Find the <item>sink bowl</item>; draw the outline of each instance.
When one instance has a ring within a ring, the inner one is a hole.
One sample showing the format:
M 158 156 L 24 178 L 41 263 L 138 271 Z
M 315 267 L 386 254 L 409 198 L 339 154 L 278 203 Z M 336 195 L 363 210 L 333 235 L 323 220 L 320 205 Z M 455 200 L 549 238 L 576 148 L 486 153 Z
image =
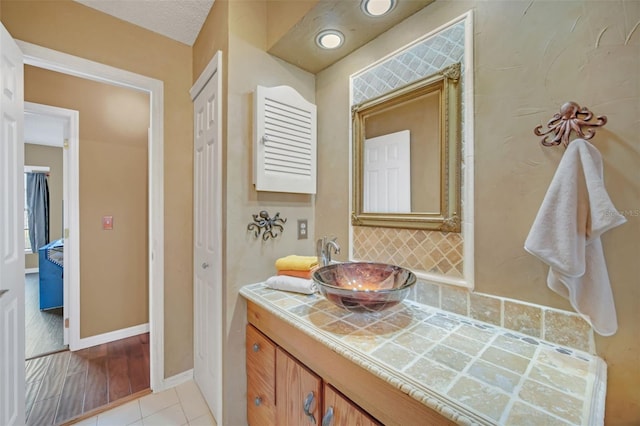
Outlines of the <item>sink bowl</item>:
M 381 263 L 359 262 L 348 262 L 325 266 L 318 269 L 313 273 L 313 279 L 322 295 L 336 305 L 347 310 L 357 312 L 374 312 L 390 308 L 405 299 L 416 280 L 415 274 L 407 269 L 393 265 Z

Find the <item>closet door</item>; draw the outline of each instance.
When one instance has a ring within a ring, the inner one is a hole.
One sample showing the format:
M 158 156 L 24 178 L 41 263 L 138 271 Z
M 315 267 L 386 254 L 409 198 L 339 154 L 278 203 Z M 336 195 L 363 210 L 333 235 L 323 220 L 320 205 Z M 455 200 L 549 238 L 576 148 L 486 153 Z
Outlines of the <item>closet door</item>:
M 194 266 L 194 378 L 217 422 L 222 424 L 222 352 L 223 330 L 222 305 L 222 228 L 221 141 L 221 118 L 219 93 L 220 75 L 216 70 L 194 100 Z

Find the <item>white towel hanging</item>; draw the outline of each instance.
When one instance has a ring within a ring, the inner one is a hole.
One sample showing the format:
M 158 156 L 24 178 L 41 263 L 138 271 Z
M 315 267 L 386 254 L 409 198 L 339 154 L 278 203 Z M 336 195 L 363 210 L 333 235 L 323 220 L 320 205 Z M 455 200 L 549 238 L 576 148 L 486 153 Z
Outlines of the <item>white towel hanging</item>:
M 583 139 L 577 139 L 569 144 L 554 176 L 523 247 L 550 267 L 547 279 L 549 288 L 568 299 L 575 310 L 590 323 L 596 332 L 604 336 L 614 335 L 617 330 L 617 320 L 614 302 L 600 238 L 604 232 L 626 222 L 625 218 L 616 210 L 606 191 L 603 178 L 603 168 L 601 155 L 595 147 Z

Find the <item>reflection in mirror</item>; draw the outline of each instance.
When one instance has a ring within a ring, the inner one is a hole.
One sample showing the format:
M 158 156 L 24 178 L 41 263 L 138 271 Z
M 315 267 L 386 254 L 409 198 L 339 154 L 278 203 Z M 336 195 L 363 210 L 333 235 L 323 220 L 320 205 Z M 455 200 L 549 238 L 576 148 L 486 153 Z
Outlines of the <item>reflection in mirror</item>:
M 403 130 L 394 133 L 384 134 L 374 137 L 366 136 L 364 141 L 363 176 L 363 211 L 371 213 L 411 213 L 411 191 L 406 189 L 411 187 L 410 130 Z
M 428 77 L 353 107 L 354 184 L 352 224 L 357 225 L 440 230 L 460 233 L 460 95 L 459 91 L 460 63 L 455 63 Z

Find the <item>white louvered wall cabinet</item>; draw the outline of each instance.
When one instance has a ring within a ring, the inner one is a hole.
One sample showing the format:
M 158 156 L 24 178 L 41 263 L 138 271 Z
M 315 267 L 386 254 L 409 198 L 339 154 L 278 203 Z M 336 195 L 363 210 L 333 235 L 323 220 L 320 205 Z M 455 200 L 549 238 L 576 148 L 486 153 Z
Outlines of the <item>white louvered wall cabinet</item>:
M 316 106 L 306 100 L 295 90 L 288 86 L 267 87 L 257 86 L 254 98 L 254 151 L 253 155 L 254 173 L 254 184 L 257 191 L 283 192 L 316 194 L 317 121 Z

